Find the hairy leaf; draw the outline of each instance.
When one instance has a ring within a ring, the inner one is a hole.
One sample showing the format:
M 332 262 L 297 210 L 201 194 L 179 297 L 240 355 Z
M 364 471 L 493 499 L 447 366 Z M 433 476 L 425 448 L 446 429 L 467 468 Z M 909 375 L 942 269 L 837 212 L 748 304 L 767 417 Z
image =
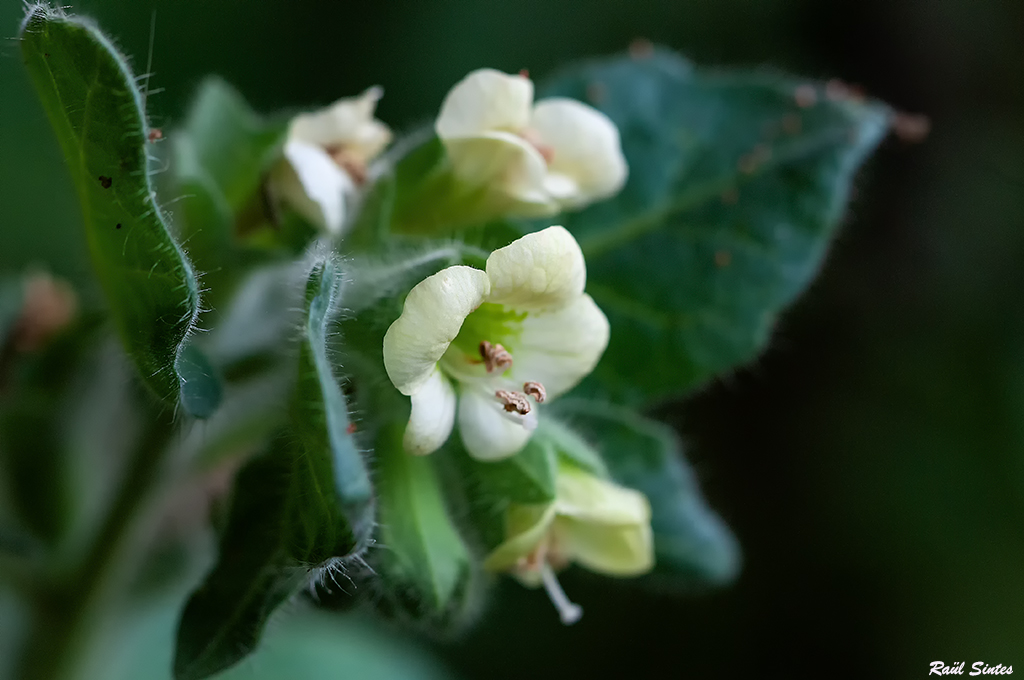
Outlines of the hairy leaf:
M 256 114 L 231 86 L 219 78 L 210 76 L 202 84 L 183 127 L 169 134 L 173 150 L 171 169 L 179 190 L 183 193 L 184 235 L 197 258 L 197 264 L 210 273 L 216 293 L 232 278 L 233 271 L 241 261 L 236 246 L 236 223 L 244 217 L 250 222 L 263 222 L 272 208 L 265 204 L 261 186 L 266 174 L 278 158 L 287 128 L 284 119 L 266 119 Z
M 402 449 L 400 428 L 385 428 L 378 440 L 376 450 L 378 461 L 377 477 L 380 509 L 380 523 L 378 541 L 383 547 L 374 553 L 374 566 L 387 599 L 384 605 L 396 608 L 412 619 L 428 622 L 435 633 L 441 629 L 460 625 L 471 599 L 472 574 L 468 550 L 449 516 L 439 479 L 428 458 L 410 455 Z
M 679 439 L 671 429 L 626 409 L 582 400 L 568 399 L 553 405 L 563 418 L 588 436 L 605 460 L 613 478 L 620 483 L 643 492 L 650 502 L 656 555 L 655 577 L 667 583 L 684 587 L 723 585 L 735 579 L 740 567 L 740 553 L 737 541 L 720 517 L 708 506 L 699 489 L 695 475 L 685 460 Z
M 537 96 L 567 96 L 588 102 L 608 115 L 618 127 L 631 174 L 625 187 L 615 198 L 556 218 L 575 234 L 587 258 L 589 292 L 607 315 L 613 326 L 609 348 L 588 384 L 591 390 L 627 403 L 642 404 L 690 391 L 711 377 L 751 360 L 766 343 L 779 314 L 813 280 L 847 203 L 854 174 L 888 129 L 890 111 L 882 104 L 853 97 L 836 88 L 768 73 L 699 71 L 672 53 L 659 51 L 646 58 L 618 57 L 584 63 L 554 76 Z
M 327 358 L 327 334 L 337 302 L 342 275 L 335 259 L 323 255 L 315 262 L 306 287 L 304 332 L 300 343 L 297 384 L 289 411 L 289 427 L 274 438 L 268 452 L 250 462 L 239 475 L 229 521 L 222 539 L 219 561 L 200 589 L 190 599 L 182 617 L 175 660 L 175 678 L 186 680 L 205 678 L 237 662 L 255 649 L 267 621 L 276 608 L 311 579 L 336 566 L 338 561 L 361 554 L 370 542 L 374 521 L 374 500 L 366 466 L 350 435 L 347 406 Z
M 177 400 L 181 381 L 176 364 L 199 312 L 199 293 L 190 263 L 168 232 L 161 209 L 154 199 L 147 162 L 148 128 L 141 94 L 127 63 L 99 30 L 87 21 L 41 5 L 32 6 L 21 28 L 21 50 L 30 74 L 65 155 L 81 203 L 92 264 L 105 293 L 113 320 L 142 380 L 163 400 Z

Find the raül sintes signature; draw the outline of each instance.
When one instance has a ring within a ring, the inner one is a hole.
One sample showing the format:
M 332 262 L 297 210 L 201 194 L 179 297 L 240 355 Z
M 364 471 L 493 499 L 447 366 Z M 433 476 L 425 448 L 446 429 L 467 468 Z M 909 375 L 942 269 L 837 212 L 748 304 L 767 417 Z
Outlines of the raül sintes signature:
M 1009 675 L 1013 673 L 1013 667 L 1008 665 L 996 664 L 992 665 L 981 661 L 977 661 L 972 664 L 967 675 L 973 676 L 984 675 Z M 965 670 L 966 662 L 955 662 L 948 665 L 941 661 L 934 661 L 930 663 L 930 670 L 929 675 L 963 675 Z

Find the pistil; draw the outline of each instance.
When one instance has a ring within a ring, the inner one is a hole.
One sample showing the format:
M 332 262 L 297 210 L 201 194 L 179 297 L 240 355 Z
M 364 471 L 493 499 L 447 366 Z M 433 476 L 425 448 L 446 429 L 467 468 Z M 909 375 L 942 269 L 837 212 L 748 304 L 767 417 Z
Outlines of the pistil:
M 549 563 L 545 561 L 540 565 L 540 573 L 544 587 L 552 603 L 558 612 L 561 622 L 565 625 L 571 625 L 579 621 L 583 613 L 582 607 L 570 601 L 561 587 L 554 572 Z

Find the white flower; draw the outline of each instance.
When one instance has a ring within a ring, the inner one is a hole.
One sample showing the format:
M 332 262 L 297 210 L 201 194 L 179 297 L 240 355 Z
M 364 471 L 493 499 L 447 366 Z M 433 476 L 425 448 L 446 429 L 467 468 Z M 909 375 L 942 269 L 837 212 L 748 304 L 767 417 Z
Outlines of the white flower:
M 620 486 L 562 462 L 556 477 L 556 499 L 550 504 L 525 505 L 513 504 L 506 510 L 506 540 L 489 554 L 483 565 L 490 571 L 510 571 L 526 585 L 534 586 L 543 584 L 565 623 L 574 623 L 582 613 L 582 609 L 568 600 L 554 575 L 554 570 L 576 561 L 589 570 L 613 576 L 637 576 L 649 571 L 655 566 L 650 507 L 646 497 L 638 491 Z
M 291 122 L 283 152 L 285 159 L 275 171 L 272 180 L 275 187 L 294 209 L 315 224 L 333 234 L 339 234 L 345 221 L 346 204 L 365 181 L 368 163 L 383 151 L 393 137 L 389 128 L 373 116 L 376 105 L 383 93 L 380 87 L 372 87 L 358 97 L 342 99 L 318 112 L 297 115 Z
M 522 75 L 508 75 L 492 69 L 482 69 L 470 73 L 447 94 L 435 126 L 438 137 L 443 141 L 455 174 L 464 182 L 476 184 L 489 190 L 508 212 L 528 216 L 552 215 L 565 208 L 576 208 L 617 193 L 624 184 L 628 173 L 616 125 L 602 113 L 578 101 L 566 98 L 549 98 L 533 104 L 533 83 Z
M 400 317 L 388 328 L 383 345 L 384 365 L 397 390 L 411 397 L 411 414 L 403 442 L 408 452 L 426 454 L 438 449 L 449 437 L 457 415 L 462 440 L 470 454 L 481 460 L 496 460 L 513 455 L 526 444 L 536 423 L 536 404 L 567 392 L 594 368 L 607 345 L 610 330 L 606 317 L 584 290 L 586 274 L 582 252 L 572 235 L 559 225 L 523 237 L 488 256 L 485 272 L 468 266 L 451 266 L 423 280 L 410 291 Z

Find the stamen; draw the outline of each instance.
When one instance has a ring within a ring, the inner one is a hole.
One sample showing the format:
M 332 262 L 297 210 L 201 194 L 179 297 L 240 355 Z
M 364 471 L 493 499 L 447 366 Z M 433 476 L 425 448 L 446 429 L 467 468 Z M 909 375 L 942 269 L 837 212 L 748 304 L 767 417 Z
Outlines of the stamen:
M 583 614 L 583 608 L 570 601 L 561 587 L 550 565 L 546 562 L 540 566 L 540 573 L 544 587 L 552 603 L 558 612 L 561 622 L 565 625 L 571 625 L 579 621 Z
M 479 352 L 482 358 L 487 372 L 491 373 L 497 368 L 503 372 L 513 365 L 513 356 L 500 344 L 492 344 L 484 339 L 479 346 Z
M 531 407 L 527 399 L 526 395 L 519 392 L 503 390 L 496 390 L 495 395 L 502 403 L 505 411 L 510 413 L 515 412 L 524 415 L 530 413 Z
M 546 391 L 543 385 L 538 382 L 530 381 L 525 383 L 524 382 L 523 390 L 526 394 L 533 397 L 537 403 L 543 403 L 546 398 Z

